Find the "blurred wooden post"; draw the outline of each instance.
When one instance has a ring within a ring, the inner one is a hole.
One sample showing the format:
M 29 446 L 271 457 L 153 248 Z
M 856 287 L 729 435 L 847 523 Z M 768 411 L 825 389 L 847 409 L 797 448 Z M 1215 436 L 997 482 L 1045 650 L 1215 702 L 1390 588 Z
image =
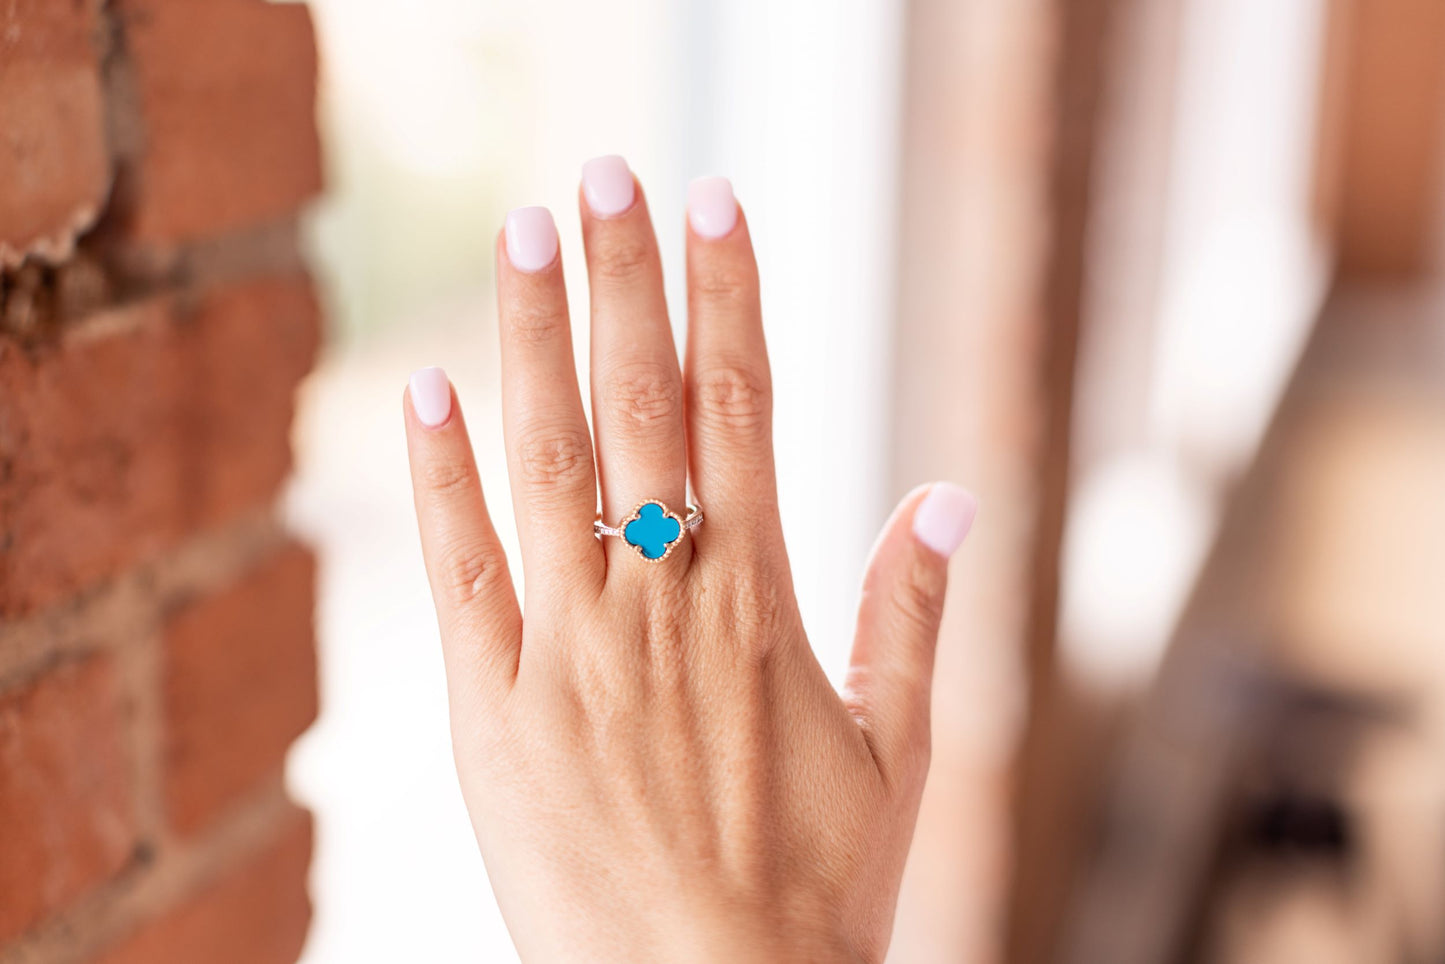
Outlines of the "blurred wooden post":
M 927 478 L 953 478 L 977 488 L 983 508 L 973 539 L 956 565 L 938 660 L 934 705 L 934 761 L 904 888 L 891 960 L 913 964 L 999 961 L 1005 953 L 1012 853 L 1025 825 L 1016 819 L 1016 747 L 1020 731 L 1031 741 L 1037 730 L 1028 695 L 1050 690 L 1060 542 L 1067 487 L 1073 368 L 1080 304 L 1103 24 L 1116 0 L 1034 0 L 1005 4 L 974 0 L 914 0 L 909 6 L 894 440 L 897 491 Z M 1047 816 L 1032 809 L 1025 818 L 1031 831 Z M 1027 836 L 1029 856 L 1044 839 Z
M 1095 163 L 1105 125 L 1103 100 L 1112 66 L 1114 17 L 1129 6 L 1119 0 L 1057 0 L 1053 7 L 1057 42 L 1052 94 L 1052 146 L 1047 177 L 1049 227 L 1040 329 L 1044 339 L 1036 383 L 1042 446 L 1038 454 L 1037 517 L 1029 551 L 1030 603 L 1024 639 L 1028 694 L 1026 723 L 1015 760 L 1010 833 L 1014 852 L 1007 910 L 1005 959 L 1013 964 L 1048 961 L 1064 907 L 1072 859 L 1079 846 L 1084 817 L 1067 806 L 1086 794 L 1076 784 L 1096 781 L 1096 775 L 1073 764 L 1087 761 L 1106 726 L 1099 707 L 1086 705 L 1058 674 L 1057 647 L 1062 545 L 1071 474 L 1075 378 L 1097 181 Z
M 1009 855 L 1009 772 L 1023 695 L 1021 667 L 1034 597 L 1033 559 L 1047 485 L 1042 479 L 1051 405 L 1042 391 L 1049 339 L 1040 293 L 1049 234 L 1049 158 L 1055 67 L 1055 4 L 1046 0 L 911 0 L 908 6 L 895 383 L 893 422 L 895 495 L 924 480 L 948 477 L 975 488 L 983 504 L 975 531 L 954 564 L 935 681 L 933 761 L 898 914 L 890 960 L 904 964 L 952 964 L 998 960 Z

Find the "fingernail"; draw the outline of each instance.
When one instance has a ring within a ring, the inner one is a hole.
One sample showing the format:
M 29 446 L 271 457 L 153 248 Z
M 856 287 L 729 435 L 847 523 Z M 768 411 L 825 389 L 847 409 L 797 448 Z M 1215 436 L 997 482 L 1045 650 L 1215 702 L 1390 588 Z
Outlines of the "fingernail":
M 513 267 L 524 272 L 537 272 L 549 266 L 556 258 L 558 247 L 558 236 L 554 221 L 547 207 L 530 206 L 513 209 L 506 217 L 505 226 L 506 245 L 508 258 Z
M 714 240 L 724 237 L 732 231 L 737 222 L 738 208 L 730 181 L 726 177 L 712 176 L 695 179 L 689 185 L 687 202 L 689 223 L 696 234 L 706 239 Z
M 963 542 L 973 523 L 977 509 L 977 498 L 966 490 L 951 483 L 941 482 L 933 485 L 915 511 L 913 518 L 913 531 L 916 538 L 926 546 L 945 558 L 951 556 Z
M 451 411 L 451 389 L 447 375 L 441 367 L 427 367 L 415 371 L 409 378 L 409 390 L 413 408 L 419 420 L 428 427 L 435 428 L 446 422 Z
M 583 167 L 582 174 L 583 190 L 588 207 L 593 214 L 602 217 L 618 216 L 631 208 L 635 199 L 634 179 L 626 161 L 619 155 L 606 155 L 589 160 Z

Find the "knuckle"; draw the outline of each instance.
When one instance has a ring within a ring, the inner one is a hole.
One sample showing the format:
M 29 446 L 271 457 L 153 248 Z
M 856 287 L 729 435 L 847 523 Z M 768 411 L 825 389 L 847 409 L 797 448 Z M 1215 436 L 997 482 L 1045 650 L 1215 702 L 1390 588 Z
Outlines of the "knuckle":
M 920 631 L 930 633 L 935 631 L 941 620 L 944 602 L 943 594 L 935 579 L 917 569 L 895 589 L 895 603 L 907 621 Z
M 537 488 L 564 488 L 582 485 L 588 480 L 591 470 L 591 444 L 585 433 L 578 430 L 565 429 L 545 431 L 535 430 L 523 433 L 516 447 L 516 460 L 520 477 L 525 484 Z
M 723 264 L 695 269 L 690 288 L 698 299 L 704 303 L 729 307 L 745 306 L 751 302 L 754 285 L 751 272 Z
M 429 491 L 444 498 L 449 498 L 466 493 L 470 490 L 479 486 L 480 482 L 474 465 L 467 460 L 451 460 L 444 459 L 428 461 L 421 469 L 422 484 Z
M 766 375 L 741 366 L 723 366 L 703 371 L 696 380 L 694 404 L 702 417 L 724 428 L 757 431 L 768 427 L 771 413 L 771 387 Z
M 609 402 L 626 423 L 642 428 L 681 417 L 682 407 L 681 389 L 678 376 L 665 363 L 633 363 L 619 369 L 608 376 L 606 391 Z
M 459 606 L 468 605 L 485 596 L 490 588 L 509 579 L 507 564 L 504 551 L 493 542 L 470 540 L 449 546 L 441 552 L 440 567 L 442 587 L 453 604 Z
M 618 237 L 599 243 L 593 263 L 593 270 L 598 280 L 618 284 L 627 284 L 645 277 L 651 268 L 653 261 L 651 248 L 645 241 L 630 237 Z
M 515 342 L 525 344 L 544 343 L 563 336 L 567 333 L 568 325 L 565 314 L 548 306 L 529 303 L 514 306 L 506 315 L 505 324 L 510 338 Z

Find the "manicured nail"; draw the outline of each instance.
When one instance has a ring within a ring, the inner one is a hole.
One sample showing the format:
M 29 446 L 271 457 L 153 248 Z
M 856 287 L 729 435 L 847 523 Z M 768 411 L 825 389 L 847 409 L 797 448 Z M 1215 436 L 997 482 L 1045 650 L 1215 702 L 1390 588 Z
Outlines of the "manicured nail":
M 547 267 L 555 260 L 558 249 L 558 235 L 552 216 L 547 208 L 538 206 L 516 208 L 507 215 L 505 223 L 506 246 L 509 262 L 518 270 L 530 273 L 539 271 Z
M 435 428 L 446 422 L 449 417 L 451 408 L 451 389 L 447 375 L 441 367 L 428 367 L 417 370 L 409 378 L 409 390 L 413 408 L 419 420 L 428 427 Z
M 689 184 L 687 201 L 689 222 L 695 234 L 710 240 L 723 238 L 733 230 L 738 220 L 738 208 L 730 181 L 726 178 L 718 176 L 697 178 Z
M 632 207 L 635 199 L 634 179 L 626 161 L 619 155 L 607 155 L 592 159 L 583 166 L 582 177 L 584 195 L 588 206 L 592 213 L 600 217 L 609 217 L 622 214 Z
M 926 546 L 945 558 L 951 556 L 963 542 L 973 524 L 978 504 L 975 496 L 959 486 L 944 481 L 933 485 L 915 511 L 913 518 L 913 531 L 916 538 Z

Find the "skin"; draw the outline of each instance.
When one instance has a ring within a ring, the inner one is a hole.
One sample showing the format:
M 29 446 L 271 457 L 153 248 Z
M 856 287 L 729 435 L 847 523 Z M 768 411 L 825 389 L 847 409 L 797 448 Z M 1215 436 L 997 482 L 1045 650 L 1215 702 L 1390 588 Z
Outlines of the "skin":
M 771 384 L 759 305 L 757 269 L 745 218 L 716 241 L 688 231 L 687 254 L 689 331 L 685 371 L 680 370 L 666 313 L 657 245 L 640 185 L 631 209 L 603 219 L 582 208 L 592 311 L 591 386 L 595 423 L 589 433 L 576 375 L 560 260 L 533 274 L 510 265 L 501 236 L 497 248 L 505 435 L 526 583 L 525 612 L 519 607 L 506 557 L 489 518 L 459 403 L 442 425 L 429 429 L 403 400 L 419 527 L 445 654 L 455 758 L 466 803 L 504 919 L 525 961 L 882 961 L 929 758 L 929 687 L 946 579 L 946 559 L 916 539 L 910 522 L 928 487 L 906 496 L 883 531 L 869 564 L 847 686 L 837 694 L 813 656 L 798 613 L 779 518 L 771 437 Z M 681 510 L 689 478 L 707 519 L 659 564 L 644 561 L 620 539 L 593 537 L 599 490 L 605 519 L 619 520 L 644 496 Z

